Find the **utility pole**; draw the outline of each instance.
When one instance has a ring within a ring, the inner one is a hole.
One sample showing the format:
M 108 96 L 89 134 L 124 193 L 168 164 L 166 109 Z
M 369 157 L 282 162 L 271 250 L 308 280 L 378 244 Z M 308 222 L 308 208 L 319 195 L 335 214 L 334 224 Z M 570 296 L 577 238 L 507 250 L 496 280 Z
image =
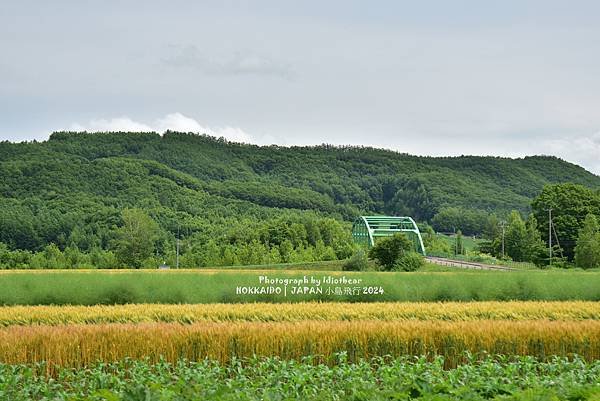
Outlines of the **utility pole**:
M 176 267 L 178 270 L 179 266 L 179 258 L 180 242 L 179 237 L 180 233 L 179 224 L 178 227 L 176 243 Z
M 500 225 L 502 229 L 502 233 L 501 250 L 502 259 L 504 259 L 505 255 L 505 234 L 506 220 L 505 222 L 504 220 L 500 222 Z
M 549 224 L 548 226 L 549 238 L 548 242 L 549 246 L 549 264 L 551 267 L 552 263 L 552 212 L 553 208 L 548 208 L 547 210 L 549 214 Z
M 455 257 L 457 254 L 457 250 L 458 246 L 457 242 L 456 229 L 457 228 L 453 227 L 454 245 L 454 253 Z

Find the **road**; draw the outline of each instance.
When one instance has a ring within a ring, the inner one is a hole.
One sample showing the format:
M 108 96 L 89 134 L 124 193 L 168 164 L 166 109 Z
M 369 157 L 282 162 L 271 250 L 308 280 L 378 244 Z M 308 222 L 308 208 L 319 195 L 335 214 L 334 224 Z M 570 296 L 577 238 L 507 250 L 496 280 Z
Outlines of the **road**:
M 426 259 L 428 262 L 449 267 L 453 267 L 467 269 L 488 270 L 509 271 L 513 271 L 517 269 L 504 266 L 493 265 L 474 262 L 462 261 L 443 258 L 437 257 L 427 256 Z

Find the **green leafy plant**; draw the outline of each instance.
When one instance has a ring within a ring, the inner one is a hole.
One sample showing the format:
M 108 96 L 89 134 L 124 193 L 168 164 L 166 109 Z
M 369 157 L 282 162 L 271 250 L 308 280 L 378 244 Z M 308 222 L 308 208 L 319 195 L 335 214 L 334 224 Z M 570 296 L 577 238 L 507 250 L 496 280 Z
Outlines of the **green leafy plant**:
M 364 271 L 368 269 L 368 260 L 367 253 L 362 249 L 358 249 L 355 253 L 351 258 L 344 262 L 342 266 L 342 270 L 347 271 Z
M 405 254 L 413 250 L 414 246 L 412 242 L 407 237 L 407 236 L 401 233 L 397 233 L 390 237 L 379 239 L 369 251 L 369 258 L 374 259 L 381 268 L 383 270 L 390 271 L 394 269 L 394 267 Z
M 312 356 L 299 360 L 283 360 L 276 358 L 233 359 L 226 365 L 210 360 L 195 362 L 182 360 L 175 363 L 128 360 L 92 365 L 84 369 L 51 368 L 47 364 L 19 365 L 0 365 L 0 394 L 3 399 L 14 401 L 46 400 L 113 401 L 160 401 L 235 400 L 247 401 L 268 400 L 305 400 L 309 401 L 362 400 L 378 401 L 391 400 L 455 400 L 484 401 L 493 399 L 531 401 L 538 400 L 597 400 L 600 394 L 597 382 L 600 366 L 599 361 L 587 362 L 576 356 L 572 358 L 554 358 L 544 361 L 529 357 L 497 356 L 464 354 L 460 356 L 464 362 L 457 366 L 448 365 L 448 359 L 438 356 L 405 357 L 393 359 L 380 357 L 350 362 L 348 353 L 340 353 L 331 359 L 331 365 L 317 364 Z
M 424 257 L 420 254 L 415 252 L 408 252 L 399 259 L 394 266 L 394 270 L 399 271 L 403 271 L 410 272 L 417 271 L 425 265 L 425 261 Z

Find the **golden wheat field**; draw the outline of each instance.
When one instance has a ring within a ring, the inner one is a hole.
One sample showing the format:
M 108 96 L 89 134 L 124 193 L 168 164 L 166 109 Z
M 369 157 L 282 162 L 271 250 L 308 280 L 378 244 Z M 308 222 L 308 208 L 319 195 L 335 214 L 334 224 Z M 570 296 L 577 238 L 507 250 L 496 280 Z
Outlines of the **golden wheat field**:
M 341 303 L 161 305 L 147 304 L 116 306 L 13 306 L 0 308 L 0 363 L 31 363 L 45 361 L 51 365 L 84 366 L 99 361 L 115 361 L 125 358 L 177 361 L 182 358 L 193 360 L 208 358 L 227 363 L 232 357 L 274 356 L 293 359 L 314 354 L 324 361 L 330 360 L 336 353 L 344 351 L 353 359 L 392 355 L 444 355 L 449 365 L 459 363 L 465 352 L 519 355 L 531 355 L 542 358 L 554 355 L 568 356 L 577 354 L 588 360 L 600 359 L 600 304 L 593 302 L 473 302 L 469 303 Z
M 363 357 L 436 354 L 446 356 L 448 364 L 457 364 L 466 351 L 477 353 L 484 351 L 491 354 L 530 355 L 543 358 L 553 355 L 567 356 L 577 354 L 588 360 L 600 359 L 600 320 L 571 321 L 551 321 L 547 320 L 525 321 L 486 320 L 474 321 L 308 321 L 294 322 L 205 322 L 190 324 L 171 323 L 109 324 L 45 326 L 11 326 L 0 329 L 0 363 L 30 363 L 43 361 L 62 366 L 85 366 L 98 360 L 115 361 L 126 358 L 175 361 L 181 358 L 196 360 L 207 358 L 225 362 L 234 357 L 273 356 L 284 358 L 298 358 L 309 355 L 318 355 L 325 361 L 337 352 L 346 351 L 351 359 Z
M 199 304 L 189 305 L 135 304 L 118 306 L 13 306 L 0 308 L 0 326 L 23 325 L 46 325 L 120 323 L 168 322 L 186 323 L 207 322 L 290 322 L 309 320 L 318 321 L 339 321 L 370 320 L 393 321 L 410 320 L 455 321 L 492 320 L 600 320 L 600 303 L 579 301 L 569 302 L 544 302 L 516 301 L 514 302 L 473 302 L 421 303 L 319 303 L 315 302 L 288 304 L 254 303 L 246 304 Z

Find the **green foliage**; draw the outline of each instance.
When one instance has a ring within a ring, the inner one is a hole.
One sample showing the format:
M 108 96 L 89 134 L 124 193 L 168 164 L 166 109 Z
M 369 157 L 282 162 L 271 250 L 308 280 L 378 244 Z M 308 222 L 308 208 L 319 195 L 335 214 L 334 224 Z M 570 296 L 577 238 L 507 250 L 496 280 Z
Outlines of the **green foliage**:
M 426 184 L 423 180 L 414 178 L 397 184 L 398 188 L 390 201 L 385 206 L 386 213 L 397 216 L 410 216 L 418 220 L 428 220 L 432 218 L 435 213 L 436 208 L 431 198 L 431 195 L 428 190 Z
M 155 250 L 155 243 L 159 235 L 159 225 L 141 209 L 125 209 L 122 213 L 123 224 L 117 231 L 117 238 L 115 242 L 116 254 L 120 263 L 127 267 L 140 268 L 144 266 L 144 261 L 152 257 Z
M 569 261 L 574 259 L 574 250 L 579 232 L 587 215 L 592 214 L 600 218 L 600 192 L 592 190 L 584 186 L 568 183 L 567 184 L 551 185 L 545 186 L 541 194 L 532 201 L 532 209 L 542 232 L 542 238 L 547 245 L 548 241 L 548 230 L 549 214 L 547 209 L 552 208 L 552 213 L 554 229 L 562 249 L 555 253 L 556 256 L 564 255 Z M 553 243 L 556 244 L 556 239 L 553 233 Z
M 377 264 L 384 270 L 390 271 L 394 269 L 394 267 L 405 254 L 413 250 L 414 246 L 407 236 L 402 233 L 397 233 L 393 235 L 394 236 L 378 239 L 373 247 L 369 251 L 369 258 L 376 260 Z
M 43 268 L 58 269 L 66 265 L 64 256 L 58 247 L 54 244 L 49 244 L 44 248 L 43 252 L 37 253 L 33 256 L 31 262 L 31 266 L 38 269 Z
M 247 264 L 320 259 L 346 259 L 354 253 L 349 231 L 350 222 L 360 213 L 408 214 L 422 220 L 429 220 L 437 231 L 452 232 L 459 229 L 466 235 L 478 234 L 485 230 L 490 210 L 502 215 L 509 210 L 527 211 L 531 199 L 546 184 L 570 181 L 587 186 L 599 186 L 600 179 L 578 167 L 552 157 L 534 157 L 515 160 L 483 157 L 423 158 L 373 148 L 323 146 L 286 148 L 277 146 L 263 147 L 233 143 L 205 136 L 171 132 L 162 136 L 152 133 L 75 133 L 59 132 L 52 135 L 49 141 L 25 143 L 0 142 L 0 241 L 8 246 L 4 267 L 11 267 L 50 266 L 58 260 L 45 247 L 54 243 L 61 252 L 70 254 L 65 260 L 67 265 L 104 267 L 109 264 L 156 265 L 165 261 L 173 265 L 176 233 L 179 226 L 182 243 L 180 262 L 189 267 L 218 266 L 232 263 Z M 127 260 L 123 238 L 123 214 L 124 209 L 141 209 L 157 223 L 158 231 L 153 252 L 143 252 L 132 260 Z M 119 256 L 119 261 L 106 260 L 101 263 L 91 255 L 99 249 Z M 559 224 L 568 228 L 579 227 L 566 217 Z M 541 227 L 545 224 L 536 211 Z M 259 251 L 269 255 L 259 257 Z
M 527 230 L 526 226 L 519 212 L 515 211 L 512 211 L 508 219 L 508 224 L 505 235 L 505 254 L 515 261 L 525 261 Z
M 236 286 L 257 286 L 259 272 L 226 269 L 220 272 L 184 271 L 175 272 L 127 270 L 123 271 L 67 271 L 3 272 L 0 276 L 0 305 L 77 304 L 86 305 L 119 303 L 124 301 L 119 294 L 127 294 L 127 303 L 205 303 L 238 302 L 301 302 L 310 300 L 321 301 L 379 302 L 392 301 L 418 301 L 525 300 L 600 300 L 600 273 L 593 271 L 528 271 L 518 272 L 460 271 L 439 273 L 419 272 L 408 274 L 401 272 L 343 272 L 347 277 L 360 278 L 365 286 L 384 287 L 384 294 L 354 296 L 350 295 L 308 294 L 284 297 L 284 295 L 236 294 Z M 277 277 L 298 278 L 317 273 L 309 270 L 277 270 Z M 330 273 L 339 276 L 342 272 Z
M 409 252 L 398 259 L 395 265 L 394 264 L 393 270 L 411 272 L 416 271 L 422 268 L 425 264 L 425 258 L 420 254 L 416 252 Z
M 461 230 L 457 230 L 455 237 L 454 252 L 455 255 L 464 255 L 465 253 L 465 248 L 463 242 L 463 235 Z
M 467 235 L 480 234 L 485 230 L 488 218 L 488 213 L 480 210 L 475 210 L 467 208 L 449 207 L 441 210 L 432 218 L 431 223 L 434 229 L 439 232 L 452 233 L 458 231 L 460 231 Z
M 519 262 L 529 262 L 534 264 L 539 267 L 544 267 L 547 263 L 547 249 L 541 237 L 540 227 L 534 214 L 530 214 L 525 222 L 518 211 L 512 211 L 509 216 L 504 236 L 505 250 L 504 255 L 502 255 L 502 235 L 501 222 L 495 216 L 491 216 L 488 222 L 485 235 L 486 240 L 482 241 L 478 244 L 477 250 L 479 253 L 491 255 L 497 258 L 503 258 Z
M 421 232 L 424 245 L 427 254 L 436 255 L 449 255 L 453 252 L 447 240 L 440 236 L 436 234 L 431 226 L 426 226 L 424 230 Z
M 343 264 L 342 269 L 345 271 L 364 271 L 368 269 L 368 260 L 367 253 L 362 249 L 358 249 L 350 259 L 349 259 Z
M 586 268 L 595 268 L 600 267 L 600 226 L 595 215 L 591 214 L 588 214 L 585 219 L 583 226 L 579 233 L 575 250 L 575 264 L 579 267 Z
M 486 240 L 492 241 L 497 238 L 501 237 L 501 225 L 500 227 L 501 222 L 496 214 L 490 214 L 487 218 L 485 224 L 482 235 Z
M 47 364 L 21 365 L 0 364 L 0 376 L 4 384 L 0 389 L 4 399 L 15 401 L 27 401 L 35 399 L 70 400 L 144 401 L 155 400 L 173 401 L 220 400 L 256 401 L 261 400 L 308 400 L 312 401 L 357 400 L 457 400 L 482 401 L 494 399 L 527 401 L 542 400 L 597 400 L 600 393 L 597 384 L 600 361 L 587 362 L 580 357 L 566 358 L 556 357 L 545 361 L 526 356 L 492 356 L 456 355 L 465 362 L 455 367 L 451 357 L 433 356 L 364 359 L 353 360 L 351 353 L 342 352 L 335 355 L 329 365 L 316 363 L 317 357 L 306 357 L 300 361 L 275 358 L 234 359 L 227 365 L 210 360 L 198 361 L 179 361 L 175 363 L 128 360 L 93 364 L 84 369 L 57 368 L 56 376 L 46 375 Z
M 490 255 L 494 256 L 494 257 L 499 255 L 500 251 L 498 249 L 498 241 L 492 240 L 482 240 L 484 241 L 480 241 L 477 245 L 476 252 L 480 254 Z
M 98 248 L 94 248 L 85 254 L 75 246 L 70 246 L 61 251 L 56 245 L 52 244 L 45 247 L 42 251 L 33 253 L 29 251 L 16 250 L 12 251 L 4 244 L 0 243 L 0 269 L 64 269 L 87 268 L 115 268 L 120 266 L 113 252 Z
M 538 227 L 537 221 L 534 215 L 530 214 L 526 222 L 526 235 L 525 240 L 522 245 L 523 251 L 523 260 L 533 263 L 537 266 L 541 267 L 547 264 L 547 252 L 545 244 L 541 238 L 541 234 Z

